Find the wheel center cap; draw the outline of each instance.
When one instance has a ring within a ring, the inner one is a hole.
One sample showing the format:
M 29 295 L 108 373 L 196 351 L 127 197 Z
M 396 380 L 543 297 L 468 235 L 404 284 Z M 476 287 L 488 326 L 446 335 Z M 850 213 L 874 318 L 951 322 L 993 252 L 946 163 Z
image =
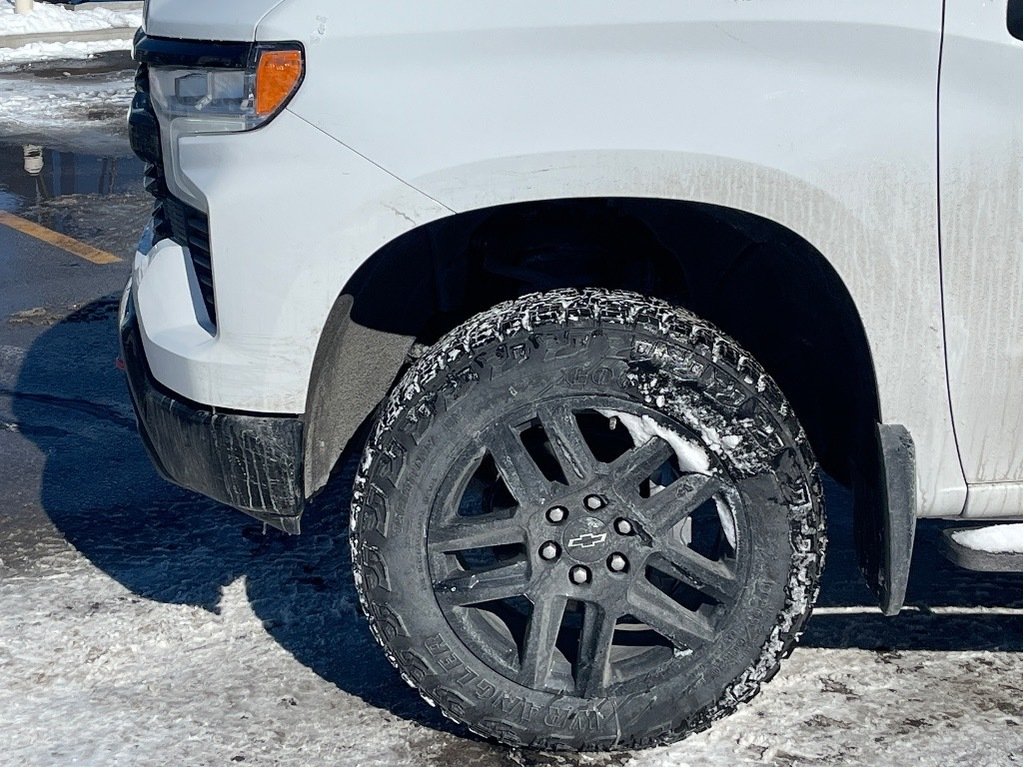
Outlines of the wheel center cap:
M 611 547 L 610 543 L 611 535 L 605 522 L 593 517 L 586 517 L 576 520 L 567 526 L 562 537 L 562 543 L 563 551 L 574 560 L 581 562 L 594 562 L 604 558 L 609 554 Z

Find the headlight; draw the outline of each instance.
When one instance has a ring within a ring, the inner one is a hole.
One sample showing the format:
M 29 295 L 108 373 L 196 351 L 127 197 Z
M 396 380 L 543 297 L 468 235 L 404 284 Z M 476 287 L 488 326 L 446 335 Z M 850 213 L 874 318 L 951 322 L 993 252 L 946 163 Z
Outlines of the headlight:
M 151 99 L 162 124 L 173 126 L 172 133 L 178 136 L 192 134 L 251 130 L 267 122 L 284 107 L 300 85 L 304 72 L 303 52 L 300 48 L 279 46 L 267 47 L 255 46 L 246 69 L 160 66 L 151 64 L 149 71 Z
M 181 169 L 179 140 L 200 134 L 247 131 L 263 125 L 284 109 L 301 84 L 304 74 L 304 53 L 299 43 L 213 43 L 150 38 L 141 33 L 135 44 L 135 57 L 148 68 L 149 99 L 159 124 L 165 179 L 171 193 L 199 210 L 207 211 L 206 199 Z

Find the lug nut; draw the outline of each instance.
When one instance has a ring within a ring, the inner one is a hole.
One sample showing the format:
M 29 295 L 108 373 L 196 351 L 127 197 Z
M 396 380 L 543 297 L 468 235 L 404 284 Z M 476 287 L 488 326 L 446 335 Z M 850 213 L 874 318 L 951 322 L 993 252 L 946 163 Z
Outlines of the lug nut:
M 556 506 L 549 509 L 546 514 L 548 521 L 555 524 L 560 523 L 566 519 L 568 512 L 564 507 Z
M 581 565 L 577 565 L 570 569 L 569 576 L 572 583 L 579 585 L 584 584 L 589 582 L 591 578 L 590 570 L 586 567 Z
M 623 572 L 627 570 L 629 565 L 628 561 L 625 556 L 620 553 L 614 553 L 609 556 L 607 563 L 610 570 L 617 573 Z
M 605 503 L 601 497 L 596 495 L 590 495 L 585 498 L 584 503 L 588 509 L 594 511 L 602 508 Z
M 560 550 L 558 544 L 552 541 L 546 541 L 540 548 L 539 553 L 541 558 L 548 561 L 554 560 L 558 558 Z
M 615 521 L 614 525 L 616 532 L 622 535 L 631 535 L 634 530 L 632 523 L 628 520 L 624 518 L 620 518 Z

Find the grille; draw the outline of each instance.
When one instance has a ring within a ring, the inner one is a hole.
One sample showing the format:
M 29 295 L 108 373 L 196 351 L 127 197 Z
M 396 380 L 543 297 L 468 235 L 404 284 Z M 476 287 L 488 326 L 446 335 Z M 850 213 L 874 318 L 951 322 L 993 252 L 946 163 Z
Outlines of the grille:
M 140 64 L 135 79 L 135 93 L 129 119 L 131 144 L 134 152 L 146 163 L 145 188 L 156 200 L 153 215 L 154 236 L 158 239 L 170 239 L 187 249 L 191 259 L 205 307 L 212 322 L 216 325 L 216 314 L 208 215 L 173 196 L 168 189 L 164 172 L 159 127 L 149 96 L 148 65 Z

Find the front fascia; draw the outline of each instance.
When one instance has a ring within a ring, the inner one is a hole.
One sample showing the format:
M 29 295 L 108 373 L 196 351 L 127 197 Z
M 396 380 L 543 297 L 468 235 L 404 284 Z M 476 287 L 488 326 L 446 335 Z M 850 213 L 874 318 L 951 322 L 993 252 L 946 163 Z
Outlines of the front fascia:
M 861 314 L 874 360 L 883 422 L 905 425 L 918 448 L 918 509 L 923 515 L 954 516 L 963 511 L 966 489 L 951 424 L 945 370 L 937 239 L 936 94 L 942 11 L 941 0 L 843 2 L 814 0 L 774 3 L 655 2 L 640 4 L 577 1 L 553 4 L 536 0 L 501 6 L 458 0 L 430 3 L 387 0 L 368 10 L 344 4 L 325 16 L 318 0 L 288 0 L 263 19 L 257 37 L 272 41 L 305 29 L 309 75 L 291 110 L 453 210 L 464 211 L 511 202 L 582 196 L 637 196 L 709 202 L 758 214 L 791 228 L 822 252 L 845 282 Z
M 154 378 L 167 388 L 197 403 L 244 412 L 303 414 L 314 354 L 326 319 L 343 285 L 366 256 L 411 227 L 450 213 L 286 110 L 265 128 L 241 134 L 195 136 L 179 140 L 180 168 L 207 200 L 218 324 L 213 333 L 196 320 L 197 291 L 185 250 L 170 241 L 159 242 L 150 252 L 136 255 L 133 284 L 145 351 Z

